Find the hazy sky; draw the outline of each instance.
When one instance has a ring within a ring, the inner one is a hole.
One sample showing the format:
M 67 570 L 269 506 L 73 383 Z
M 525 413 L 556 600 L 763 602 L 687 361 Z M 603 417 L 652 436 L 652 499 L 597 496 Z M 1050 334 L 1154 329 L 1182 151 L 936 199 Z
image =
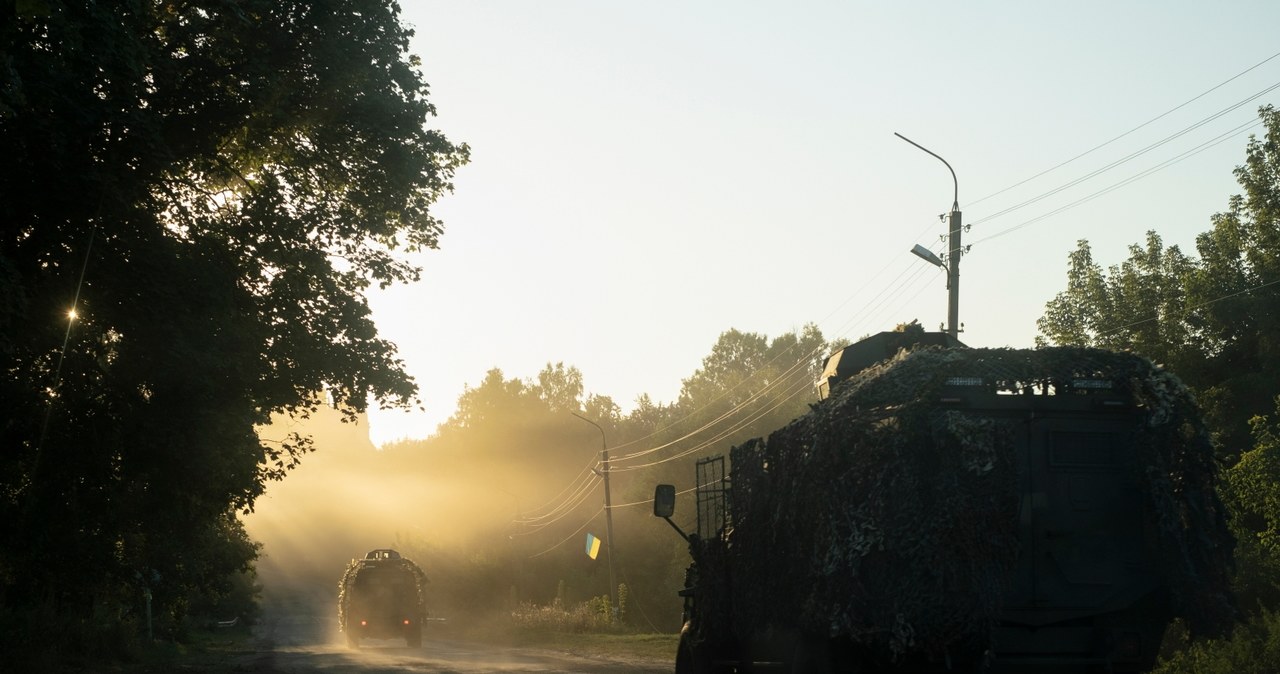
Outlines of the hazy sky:
M 371 296 L 376 321 L 420 384 L 425 413 L 371 412 L 373 441 L 427 436 L 453 412 L 458 395 L 495 366 L 509 377 L 531 378 L 550 361 L 580 368 L 588 392 L 611 396 L 626 412 L 641 392 L 670 403 L 723 331 L 732 328 L 775 336 L 815 321 L 826 336 L 856 338 L 916 318 L 932 330 L 946 319 L 945 275 L 907 252 L 917 242 L 941 251 L 939 215 L 950 209 L 954 184 L 944 164 L 893 136 L 897 131 L 946 158 L 958 175 L 960 204 L 973 248 L 962 260 L 960 317 L 972 346 L 1030 346 L 1045 302 L 1065 287 L 1066 256 L 1085 237 L 1102 265 L 1118 264 L 1151 228 L 1187 251 L 1238 189 L 1231 171 L 1242 162 L 1248 130 L 1079 206 L 1043 217 L 1157 167 L 1256 120 L 1259 104 L 1280 102 L 1280 80 L 1279 56 L 1209 93 L 1205 92 L 1280 52 L 1280 2 L 1246 2 L 621 2 L 401 0 L 439 115 L 433 126 L 471 146 L 473 162 L 457 174 L 456 191 L 435 208 L 447 225 L 440 249 L 414 258 L 425 268 L 422 282 Z M 1147 125 L 1052 172 L 1002 191 L 1150 121 Z M 1006 214 L 1001 212 L 1110 166 L 1101 173 Z M 1201 126 L 1136 156 L 1132 155 L 1202 122 Z

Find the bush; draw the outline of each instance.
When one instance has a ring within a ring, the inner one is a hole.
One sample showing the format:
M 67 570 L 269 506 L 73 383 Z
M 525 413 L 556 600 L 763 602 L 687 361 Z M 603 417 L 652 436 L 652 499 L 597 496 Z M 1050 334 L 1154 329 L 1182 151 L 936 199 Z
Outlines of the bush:
M 573 633 L 594 632 L 621 632 L 621 623 L 615 620 L 608 596 L 598 596 L 571 607 L 566 607 L 558 600 L 549 606 L 540 606 L 526 602 L 512 611 L 511 617 L 517 628 L 533 631 L 549 631 Z
M 1193 642 L 1181 651 L 1161 660 L 1152 674 L 1268 674 L 1275 671 L 1276 663 L 1280 663 L 1280 612 L 1263 609 L 1260 614 L 1247 622 L 1237 625 L 1230 637 L 1222 639 L 1207 639 Z
M 33 606 L 0 608 L 0 653 L 4 653 L 4 667 L 13 667 L 15 671 L 54 671 L 68 666 L 77 667 L 90 663 L 134 661 L 141 656 L 143 645 L 140 635 L 142 626 L 134 615 L 120 615 L 117 611 L 98 610 L 88 617 L 58 611 L 52 602 L 41 602 Z

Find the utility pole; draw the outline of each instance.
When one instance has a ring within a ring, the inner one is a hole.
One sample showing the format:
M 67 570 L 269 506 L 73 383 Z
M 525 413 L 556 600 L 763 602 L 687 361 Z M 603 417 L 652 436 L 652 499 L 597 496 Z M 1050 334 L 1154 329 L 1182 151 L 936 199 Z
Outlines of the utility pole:
M 948 272 L 948 322 L 946 332 L 953 339 L 957 339 L 959 331 L 958 306 L 959 300 L 959 273 L 960 261 L 964 251 L 962 244 L 962 215 L 958 205 L 958 182 L 954 171 L 948 162 L 940 156 L 896 132 L 896 136 L 943 162 L 951 173 L 954 186 L 953 205 L 948 218 L 948 253 L 945 264 L 938 265 Z
M 609 593 L 611 608 L 615 622 L 618 618 L 619 608 L 616 595 L 617 587 L 614 572 L 614 549 L 609 474 L 610 474 L 609 454 L 604 430 L 595 422 L 574 412 L 569 412 L 574 416 L 594 426 L 599 430 L 602 440 L 602 465 L 601 470 L 595 472 L 602 477 L 604 486 L 604 508 L 606 519 L 606 550 L 608 559 L 609 581 Z

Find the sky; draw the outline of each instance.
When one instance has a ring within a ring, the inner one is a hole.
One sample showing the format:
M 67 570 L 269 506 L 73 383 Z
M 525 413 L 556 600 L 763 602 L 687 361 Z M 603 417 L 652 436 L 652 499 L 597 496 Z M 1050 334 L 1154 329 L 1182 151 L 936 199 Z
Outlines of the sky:
M 765 2 L 402 0 L 403 20 L 417 31 L 412 43 L 439 113 L 430 125 L 471 148 L 472 162 L 456 174 L 455 191 L 434 207 L 446 228 L 438 249 L 412 255 L 423 280 L 369 295 L 375 321 L 420 386 L 421 411 L 370 411 L 369 430 L 374 444 L 429 436 L 455 409 L 458 396 L 496 367 L 508 378 L 532 378 L 550 362 L 579 368 L 587 393 L 610 396 L 627 413 L 639 394 L 670 403 L 724 331 L 733 328 L 774 337 L 815 322 L 826 337 L 855 339 L 915 319 L 934 330 L 947 319 L 945 273 L 908 253 L 918 243 L 942 253 L 943 221 L 956 192 L 971 250 L 961 258 L 959 312 L 965 344 L 1030 347 L 1046 302 L 1065 287 L 1067 254 L 1086 238 L 1101 265 L 1118 264 L 1150 229 L 1187 252 L 1239 189 L 1234 178 L 1260 105 L 1279 103 L 1280 59 L 1280 4 L 1270 0 L 1231 2 Z M 898 132 L 941 156 L 956 170 L 958 188 L 944 164 L 893 135 Z

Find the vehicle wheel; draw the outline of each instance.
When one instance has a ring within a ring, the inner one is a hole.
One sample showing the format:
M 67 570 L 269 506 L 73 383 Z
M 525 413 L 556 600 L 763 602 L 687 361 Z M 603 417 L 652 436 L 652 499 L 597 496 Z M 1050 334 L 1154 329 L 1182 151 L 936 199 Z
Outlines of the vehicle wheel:
M 677 650 L 675 668 L 675 674 L 714 674 L 713 659 L 710 649 L 705 642 L 695 645 L 689 635 L 687 622 L 685 627 L 682 631 Z

